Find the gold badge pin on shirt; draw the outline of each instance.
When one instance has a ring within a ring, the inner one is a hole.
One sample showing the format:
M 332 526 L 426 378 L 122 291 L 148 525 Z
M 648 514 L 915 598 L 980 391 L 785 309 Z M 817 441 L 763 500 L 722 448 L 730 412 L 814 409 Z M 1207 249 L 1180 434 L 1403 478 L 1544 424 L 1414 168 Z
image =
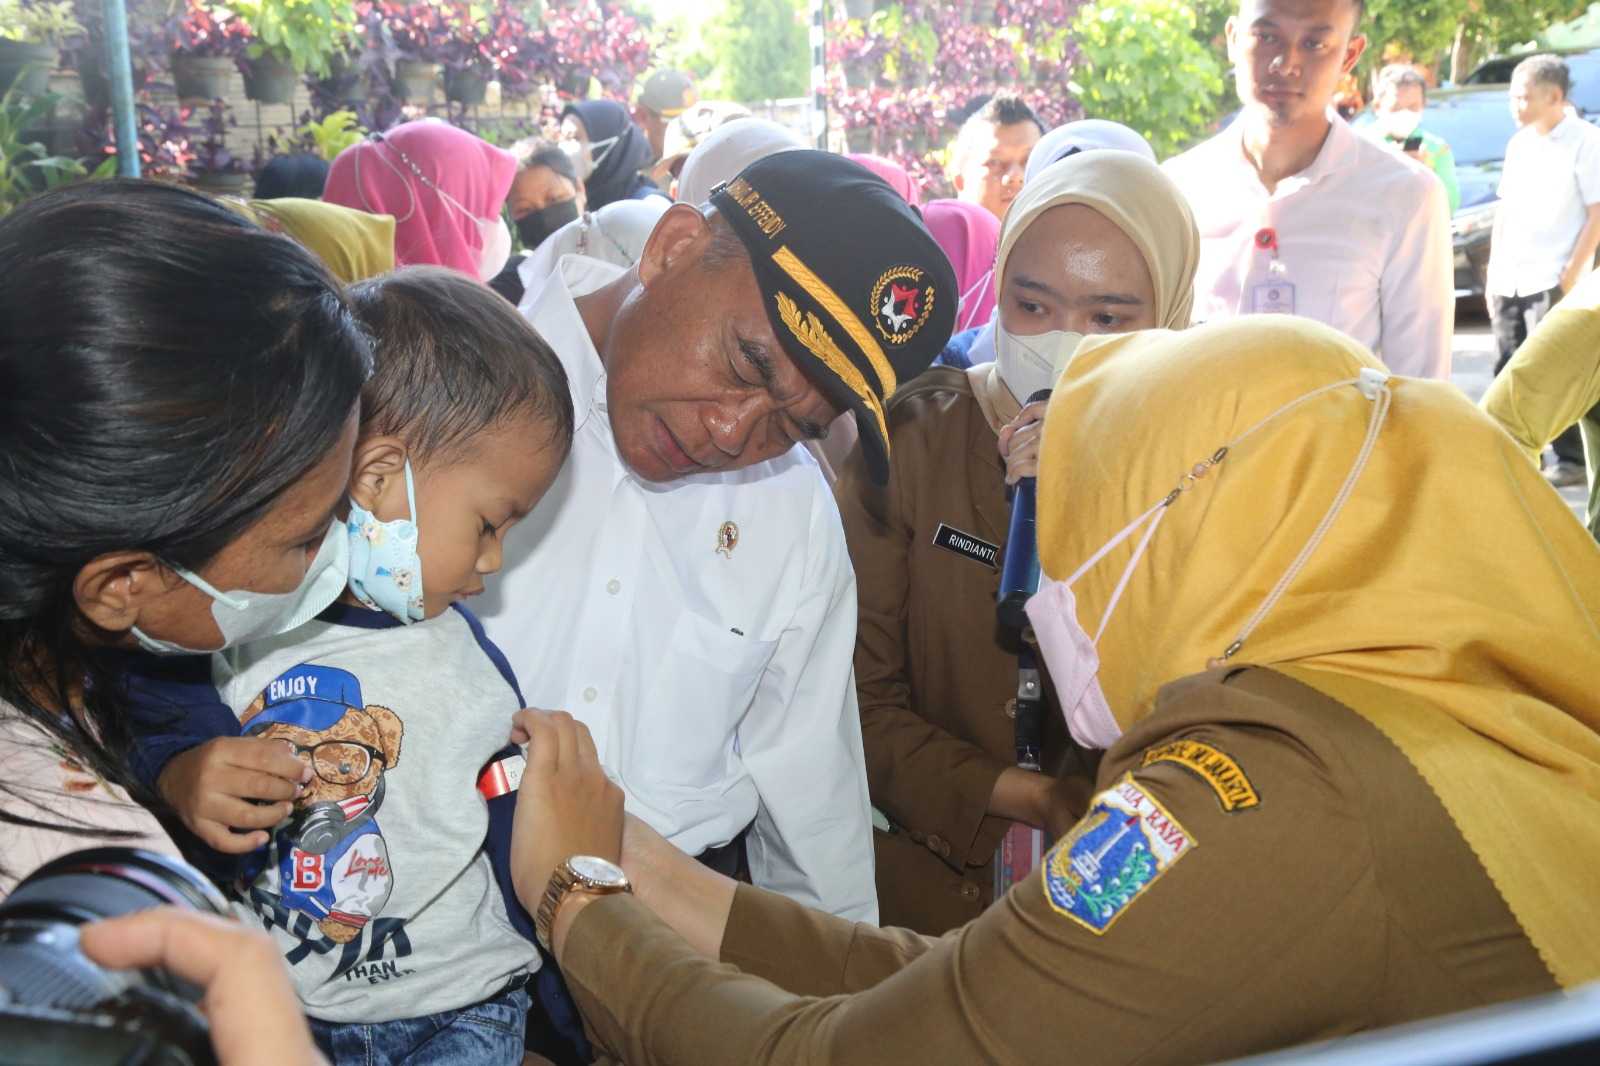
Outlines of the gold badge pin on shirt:
M 739 540 L 739 528 L 733 521 L 725 521 L 718 530 L 716 552 L 730 558 Z

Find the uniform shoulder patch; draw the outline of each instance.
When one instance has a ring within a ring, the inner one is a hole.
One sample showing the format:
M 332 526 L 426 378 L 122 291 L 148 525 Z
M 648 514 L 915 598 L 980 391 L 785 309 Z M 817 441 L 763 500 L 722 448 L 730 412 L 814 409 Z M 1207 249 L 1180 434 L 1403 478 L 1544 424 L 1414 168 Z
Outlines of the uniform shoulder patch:
M 1147 767 L 1158 762 L 1172 762 L 1189 770 L 1204 780 L 1214 791 L 1224 811 L 1230 813 L 1259 806 L 1261 798 L 1245 773 L 1231 756 L 1203 742 L 1192 740 L 1175 740 L 1147 750 L 1144 755 L 1142 765 Z
M 1196 845 L 1196 841 L 1159 802 L 1129 776 L 1094 798 L 1087 814 L 1046 856 L 1043 867 L 1043 889 L 1051 908 L 1097 935 L 1103 935 L 1148 888 Z

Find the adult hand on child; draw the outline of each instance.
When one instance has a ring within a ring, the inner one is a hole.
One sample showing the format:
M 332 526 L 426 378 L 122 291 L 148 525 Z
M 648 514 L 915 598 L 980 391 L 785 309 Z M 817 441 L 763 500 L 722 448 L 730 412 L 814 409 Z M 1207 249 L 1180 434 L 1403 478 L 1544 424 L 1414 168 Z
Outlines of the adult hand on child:
M 1039 401 L 1025 405 L 1013 420 L 1001 428 L 999 436 L 999 453 L 1006 461 L 1006 485 L 1015 485 L 1020 478 L 1037 476 L 1040 444 L 1047 401 Z
M 514 716 L 511 741 L 527 745 L 527 764 L 519 790 L 511 849 L 511 865 L 516 893 L 526 909 L 535 911 L 557 866 L 575 855 L 591 855 L 615 862 L 620 860 L 623 828 L 623 792 L 604 774 L 590 731 L 564 711 L 522 710 Z
M 211 740 L 171 758 L 157 780 L 157 789 L 188 829 L 210 847 L 226 854 L 244 854 L 266 845 L 270 837 L 266 831 L 290 816 L 294 801 L 312 777 L 312 768 L 282 741 L 262 738 L 223 737 Z

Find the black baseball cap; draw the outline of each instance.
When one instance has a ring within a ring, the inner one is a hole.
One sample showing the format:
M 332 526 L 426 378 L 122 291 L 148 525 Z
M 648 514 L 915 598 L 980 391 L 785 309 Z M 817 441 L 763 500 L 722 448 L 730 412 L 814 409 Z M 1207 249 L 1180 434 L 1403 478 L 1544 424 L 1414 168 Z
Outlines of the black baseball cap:
M 960 297 L 952 266 L 913 208 L 881 178 L 843 156 L 809 149 L 777 153 L 751 164 L 734 179 L 712 190 L 711 202 L 747 248 L 774 332 L 791 358 L 830 400 L 855 413 L 869 474 L 881 484 L 889 477 L 889 440 L 884 407 L 898 385 L 924 371 L 949 342 Z

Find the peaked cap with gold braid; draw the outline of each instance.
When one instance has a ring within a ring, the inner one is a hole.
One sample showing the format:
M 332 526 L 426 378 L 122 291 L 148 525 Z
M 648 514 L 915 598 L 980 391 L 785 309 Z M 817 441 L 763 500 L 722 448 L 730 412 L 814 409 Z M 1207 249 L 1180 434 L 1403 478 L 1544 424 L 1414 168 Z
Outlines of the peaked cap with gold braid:
M 927 369 L 949 340 L 959 299 L 953 268 L 914 210 L 883 180 L 847 158 L 817 151 L 790 151 L 759 160 L 713 192 L 710 200 L 746 245 L 773 329 L 788 354 L 827 397 L 855 414 L 869 472 L 880 482 L 887 481 L 889 444 L 883 407 L 898 385 Z

